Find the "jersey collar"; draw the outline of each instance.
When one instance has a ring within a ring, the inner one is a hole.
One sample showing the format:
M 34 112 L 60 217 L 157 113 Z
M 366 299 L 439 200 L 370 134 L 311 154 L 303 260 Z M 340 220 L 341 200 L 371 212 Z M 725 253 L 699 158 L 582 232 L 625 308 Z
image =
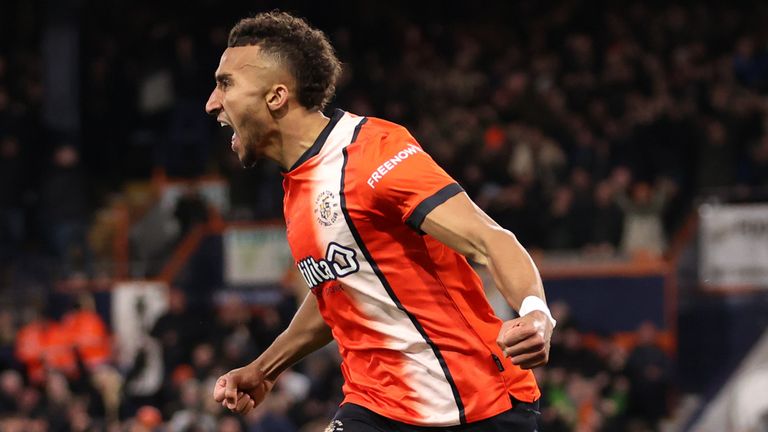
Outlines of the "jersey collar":
M 337 108 L 333 112 L 328 123 L 318 136 L 312 146 L 305 151 L 287 172 L 291 172 L 292 171 L 308 160 L 319 153 L 331 132 L 338 122 L 343 116 L 346 113 L 342 110 Z

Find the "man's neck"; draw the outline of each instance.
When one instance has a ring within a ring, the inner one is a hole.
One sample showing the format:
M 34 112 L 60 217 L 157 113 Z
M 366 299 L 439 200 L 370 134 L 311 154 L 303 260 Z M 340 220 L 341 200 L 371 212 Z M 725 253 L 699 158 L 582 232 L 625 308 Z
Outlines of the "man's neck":
M 307 111 L 303 109 L 295 109 L 288 112 L 284 117 L 279 120 L 281 133 L 281 138 L 282 144 L 274 158 L 281 166 L 286 171 L 293 167 L 302 155 L 313 145 L 320 134 L 331 120 L 319 111 Z

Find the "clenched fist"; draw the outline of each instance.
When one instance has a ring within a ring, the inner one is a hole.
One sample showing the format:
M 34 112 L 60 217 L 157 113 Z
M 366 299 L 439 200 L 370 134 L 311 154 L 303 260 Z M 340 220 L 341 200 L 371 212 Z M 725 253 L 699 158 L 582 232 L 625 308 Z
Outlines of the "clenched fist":
M 216 382 L 213 392 L 214 399 L 233 412 L 241 414 L 246 414 L 263 401 L 267 393 L 272 389 L 274 382 L 266 378 L 263 372 L 254 365 L 251 364 L 241 368 L 235 369 L 220 377 Z
M 531 369 L 546 364 L 549 358 L 550 341 L 553 330 L 553 326 L 548 316 L 543 312 L 535 310 L 526 315 L 503 323 L 496 342 L 503 351 L 505 356 L 510 358 L 513 364 L 517 365 L 523 369 Z

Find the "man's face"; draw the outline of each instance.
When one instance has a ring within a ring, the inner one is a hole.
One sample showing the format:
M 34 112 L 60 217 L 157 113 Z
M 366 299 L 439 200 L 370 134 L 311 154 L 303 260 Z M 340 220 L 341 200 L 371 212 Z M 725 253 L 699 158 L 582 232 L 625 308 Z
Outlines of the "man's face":
M 280 78 L 280 68 L 266 56 L 262 55 L 258 46 L 239 47 L 227 48 L 222 55 L 219 66 L 215 73 L 216 85 L 206 104 L 206 112 L 217 117 L 217 121 L 224 126 L 233 127 L 231 146 L 245 168 L 253 166 L 257 159 L 265 154 L 266 149 L 275 141 L 270 139 L 276 133 L 275 124 L 267 105 L 267 99 L 274 83 Z

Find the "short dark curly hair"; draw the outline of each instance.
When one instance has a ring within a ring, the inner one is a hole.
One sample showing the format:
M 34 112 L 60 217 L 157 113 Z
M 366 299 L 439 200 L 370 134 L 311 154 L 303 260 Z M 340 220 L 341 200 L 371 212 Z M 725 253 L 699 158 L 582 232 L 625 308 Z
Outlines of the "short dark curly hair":
M 326 35 L 321 31 L 310 26 L 305 20 L 281 11 L 273 11 L 258 14 L 252 17 L 243 19 L 234 26 L 229 34 L 228 47 L 235 47 L 257 45 L 266 53 L 274 56 L 286 64 L 292 73 L 297 85 L 297 99 L 302 106 L 311 110 L 324 108 L 334 94 L 337 80 L 341 73 L 341 65 Z

